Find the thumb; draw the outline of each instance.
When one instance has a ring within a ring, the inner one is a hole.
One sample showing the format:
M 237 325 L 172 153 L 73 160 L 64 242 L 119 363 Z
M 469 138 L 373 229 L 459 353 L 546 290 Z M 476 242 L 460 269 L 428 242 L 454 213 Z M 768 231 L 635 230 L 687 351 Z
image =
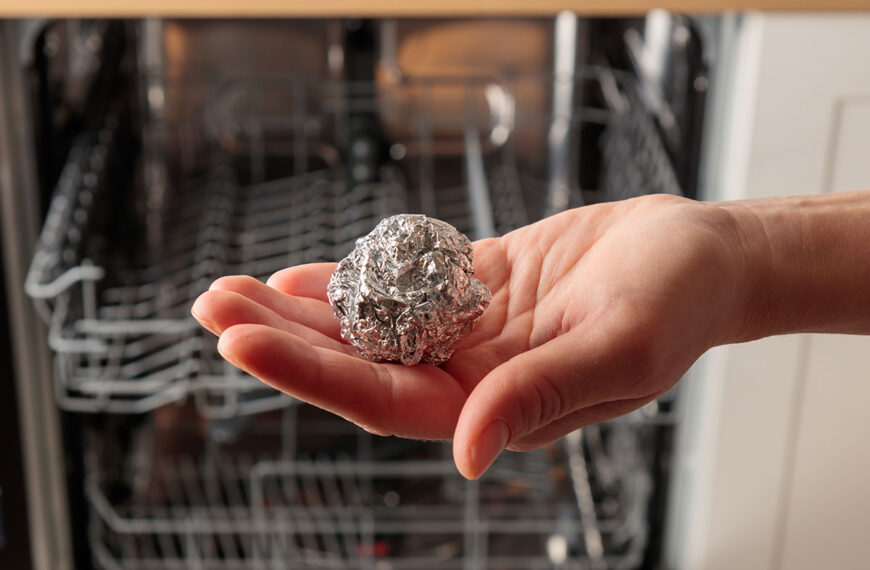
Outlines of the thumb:
M 466 400 L 458 420 L 453 439 L 454 460 L 460 472 L 470 480 L 479 477 L 508 445 L 574 411 L 608 401 L 626 397 L 626 386 L 616 379 L 635 377 L 637 360 L 633 358 L 635 351 L 612 341 L 602 334 L 584 335 L 575 329 L 531 350 L 520 354 L 492 370 L 474 389 Z M 612 350 L 617 345 L 621 350 Z

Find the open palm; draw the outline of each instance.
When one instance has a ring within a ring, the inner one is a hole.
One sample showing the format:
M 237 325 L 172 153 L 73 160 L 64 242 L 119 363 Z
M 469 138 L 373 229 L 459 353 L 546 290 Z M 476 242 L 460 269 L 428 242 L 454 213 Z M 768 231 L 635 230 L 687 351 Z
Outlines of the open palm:
M 244 275 L 220 278 L 194 303 L 193 314 L 207 329 L 220 336 L 218 347 L 225 359 L 278 389 L 347 418 L 374 433 L 426 439 L 454 439 L 454 458 L 463 475 L 477 477 L 503 447 L 521 450 L 538 447 L 584 425 L 627 413 L 665 392 L 708 347 L 728 340 L 740 296 L 741 262 L 725 216 L 710 206 L 672 197 L 654 196 L 571 210 L 503 236 L 474 243 L 475 275 L 490 287 L 494 299 L 469 336 L 463 340 L 450 360 L 441 366 L 368 362 L 339 337 L 339 326 L 326 299 L 326 287 L 335 263 L 310 264 L 281 270 L 265 284 Z

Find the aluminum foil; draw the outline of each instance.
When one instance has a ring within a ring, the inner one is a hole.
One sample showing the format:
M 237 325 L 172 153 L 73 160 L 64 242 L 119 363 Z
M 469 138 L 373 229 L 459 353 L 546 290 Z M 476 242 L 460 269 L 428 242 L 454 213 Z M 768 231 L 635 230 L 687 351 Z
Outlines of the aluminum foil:
M 354 250 L 339 263 L 330 280 L 327 291 L 329 300 L 341 325 L 341 337 L 355 347 L 362 357 L 375 361 L 397 361 L 409 366 L 424 362 L 438 365 L 449 359 L 460 340 L 467 335 L 491 301 L 491 293 L 485 284 L 474 277 L 471 243 L 468 238 L 448 223 L 421 215 L 402 214 L 384 219 L 368 235 L 358 239 Z

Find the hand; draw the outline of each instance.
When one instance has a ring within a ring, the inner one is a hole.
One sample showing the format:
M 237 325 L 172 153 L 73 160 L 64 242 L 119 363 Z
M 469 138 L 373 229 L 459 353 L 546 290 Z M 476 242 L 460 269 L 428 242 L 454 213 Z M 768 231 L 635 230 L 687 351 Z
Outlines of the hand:
M 477 478 L 504 448 L 523 451 L 542 446 L 580 427 L 622 415 L 644 405 L 672 387 L 695 360 L 711 346 L 736 339 L 740 335 L 746 266 L 732 216 L 716 206 L 669 196 L 650 196 L 627 201 L 590 206 L 565 212 L 501 237 L 475 242 L 475 274 L 492 289 L 493 301 L 474 329 L 444 366 L 373 363 L 360 358 L 339 336 L 339 327 L 326 298 L 326 287 L 335 263 L 296 266 L 274 274 L 265 285 L 247 276 L 222 277 L 198 298 L 191 311 L 204 326 L 219 336 L 218 349 L 228 361 L 282 391 L 340 415 L 374 433 L 426 439 L 453 439 L 454 459 L 463 476 Z

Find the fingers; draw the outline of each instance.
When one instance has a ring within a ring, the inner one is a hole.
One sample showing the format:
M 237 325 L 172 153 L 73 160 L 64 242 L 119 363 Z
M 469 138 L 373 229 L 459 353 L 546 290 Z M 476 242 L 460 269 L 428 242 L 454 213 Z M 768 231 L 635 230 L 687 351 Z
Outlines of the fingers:
M 284 293 L 299 297 L 306 297 L 323 301 L 327 301 L 327 286 L 331 276 L 335 270 L 337 263 L 312 263 L 286 268 L 275 273 L 268 279 L 267 285 Z M 509 274 L 509 269 L 504 261 L 504 251 L 500 246 L 497 238 L 484 239 L 474 243 L 474 262 L 477 278 L 482 280 L 492 288 L 500 286 L 506 279 Z
M 245 324 L 258 324 L 283 330 L 294 334 L 317 346 L 350 354 L 354 352 L 353 348 L 347 344 L 334 339 L 304 324 L 286 319 L 264 306 L 236 292 L 220 290 L 211 290 L 201 294 L 190 311 L 204 327 L 214 334 L 220 336 L 224 330 L 236 325 Z
M 511 442 L 507 448 L 513 451 L 529 451 L 553 442 L 570 433 L 585 426 L 603 422 L 631 412 L 641 407 L 656 397 L 656 394 L 645 397 L 605 402 L 572 412 L 529 434 Z
M 330 278 L 336 267 L 337 263 L 313 263 L 288 268 L 277 272 L 268 279 L 267 285 L 285 293 L 299 297 L 306 297 L 327 302 L 327 286 Z
M 233 364 L 283 392 L 333 412 L 376 433 L 427 439 L 450 439 L 466 394 L 449 375 L 437 367 L 425 365 L 407 367 L 397 364 L 374 363 L 315 345 L 298 336 L 271 327 L 255 324 L 231 326 L 222 333 L 218 345 L 219 352 Z
M 340 340 L 340 327 L 332 309 L 326 302 L 305 296 L 301 297 L 286 293 L 265 284 L 252 277 L 246 276 L 228 276 L 217 279 L 210 287 L 210 291 L 231 291 L 239 294 L 269 309 L 285 319 L 296 322 L 311 328 L 335 340 Z
M 482 281 L 494 292 L 501 288 L 510 276 L 510 265 L 506 260 L 506 255 L 500 238 L 489 238 L 473 242 L 473 262 L 476 278 Z
M 236 324 L 251 323 L 257 323 L 276 327 L 280 327 L 286 321 L 270 310 L 236 293 L 225 291 L 207 291 L 199 296 L 191 308 L 191 312 L 198 321 L 208 330 L 218 336 L 227 328 Z
M 523 441 L 527 436 L 576 411 L 607 402 L 638 397 L 637 390 L 644 390 L 644 381 L 652 368 L 642 343 L 632 344 L 629 337 L 622 338 L 591 327 L 593 334 L 583 334 L 573 331 L 561 335 L 538 347 L 518 355 L 493 370 L 477 385 L 469 396 L 458 421 L 453 444 L 454 459 L 461 473 L 468 478 L 479 477 L 504 448 Z M 554 434 L 570 431 L 568 426 L 572 420 L 582 420 L 582 414 L 552 426 Z

